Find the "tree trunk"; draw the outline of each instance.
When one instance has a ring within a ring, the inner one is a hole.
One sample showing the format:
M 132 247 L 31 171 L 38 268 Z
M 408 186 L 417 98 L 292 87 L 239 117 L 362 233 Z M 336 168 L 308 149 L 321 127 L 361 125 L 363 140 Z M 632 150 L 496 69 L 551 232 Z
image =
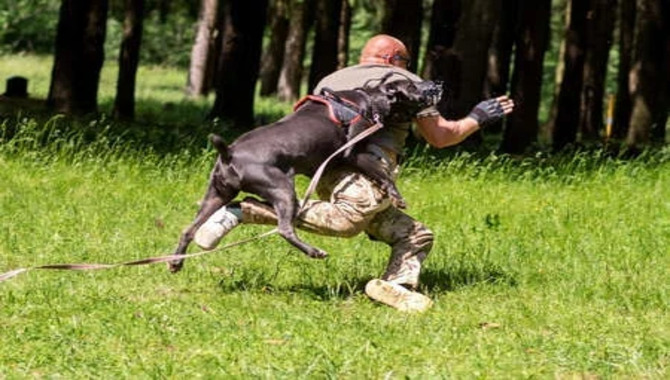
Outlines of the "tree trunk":
M 421 43 L 421 30 L 423 19 L 423 8 L 422 1 L 412 0 L 384 0 L 382 25 L 381 29 L 383 33 L 396 37 L 404 43 L 408 49 L 411 57 L 410 70 L 416 72 Z
M 241 131 L 250 129 L 254 123 L 254 114 L 253 110 L 255 87 L 259 71 L 263 32 L 266 20 L 267 0 L 231 0 L 223 3 L 224 25 L 224 31 L 221 54 L 218 70 L 218 81 L 216 89 L 216 97 L 210 117 L 220 117 L 223 121 L 231 124 L 232 128 Z
M 107 0 L 99 0 L 83 2 L 72 0 L 63 0 L 61 5 L 55 47 L 54 62 L 47 104 L 58 112 L 69 114 L 85 114 L 97 112 L 97 94 L 99 85 L 100 75 L 104 60 L 104 43 L 105 39 L 108 4 Z
M 192 48 L 187 84 L 186 92 L 189 97 L 198 97 L 208 95 L 213 83 L 214 72 L 216 59 L 216 49 L 217 21 L 219 13 L 219 0 L 202 0 L 198 20 L 196 36 L 195 42 Z
M 452 49 L 456 37 L 457 23 L 461 13 L 460 1 L 446 0 L 434 0 L 427 46 L 422 69 L 422 77 L 434 80 L 444 80 L 448 75 L 445 69 L 450 49 Z
M 300 95 L 300 87 L 302 79 L 303 67 L 303 62 L 308 31 L 312 22 L 313 2 L 307 1 L 291 0 L 291 8 L 290 25 L 285 47 L 285 54 L 278 86 L 278 98 L 282 101 L 294 101 L 298 99 Z
M 265 97 L 273 95 L 277 93 L 277 87 L 282 63 L 284 59 L 285 45 L 289 29 L 288 6 L 287 0 L 272 0 L 269 12 L 269 23 L 270 37 L 267 48 L 265 49 L 261 63 L 260 76 L 260 95 Z
M 488 65 L 486 78 L 483 91 L 483 98 L 489 98 L 495 97 L 508 93 L 509 75 L 512 50 L 514 44 L 515 30 L 519 4 L 519 0 L 503 0 L 502 4 L 501 15 L 494 29 L 491 46 L 488 53 Z M 487 127 L 487 133 L 493 133 L 502 131 L 503 120 Z
M 512 75 L 511 88 L 512 97 L 517 102 L 515 110 L 508 118 L 500 150 L 507 153 L 518 154 L 524 153 L 537 139 L 539 127 L 538 117 L 541 91 L 544 56 L 548 46 L 550 33 L 549 29 L 551 10 L 551 0 L 541 0 L 530 4 L 524 1 L 519 4 L 519 16 L 517 24 L 514 70 Z
M 564 21 L 558 49 L 553 79 L 553 89 L 551 102 L 545 124 L 539 128 L 541 128 L 539 134 L 546 137 L 549 141 L 551 138 L 551 134 L 554 128 L 553 124 L 558 113 L 558 102 L 562 80 L 564 75 L 565 63 L 564 59 L 567 43 L 564 37 L 570 18 L 570 0 L 560 0 L 558 1 L 553 1 L 552 9 L 552 13 L 558 12 L 563 15 Z
M 114 117 L 121 120 L 130 120 L 134 119 L 135 111 L 135 98 L 136 76 L 139 60 L 140 48 L 143 29 L 144 7 L 144 0 L 125 0 L 125 15 L 123 31 L 123 37 L 119 59 L 119 71 L 117 83 L 117 90 L 113 113 Z
M 552 142 L 554 150 L 560 150 L 571 144 L 576 142 L 578 128 L 580 117 L 581 91 L 583 83 L 583 74 L 585 57 L 586 35 L 586 20 L 589 7 L 589 1 L 581 0 L 571 0 L 570 3 L 568 27 L 565 38 L 565 53 L 562 59 L 564 63 L 564 69 L 557 102 L 557 114 L 553 121 Z
M 605 91 L 605 83 L 609 53 L 611 46 L 616 13 L 611 11 L 617 7 L 616 0 L 591 0 L 592 6 L 588 12 L 587 21 L 586 53 L 583 76 L 583 85 L 581 101 L 581 118 L 579 126 L 582 141 L 599 141 L 603 129 L 604 122 L 603 111 L 603 103 Z
M 629 127 L 632 105 L 629 81 L 629 77 L 632 67 L 636 13 L 636 0 L 621 0 L 620 10 L 619 39 L 619 64 L 617 78 L 617 91 L 613 124 L 612 137 L 617 140 L 622 140 L 626 137 Z
M 509 80 L 509 73 L 512 49 L 514 44 L 516 22 L 519 5 L 519 0 L 503 0 L 503 6 L 501 12 L 501 16 L 496 24 L 492 37 L 492 41 L 488 56 L 488 67 L 483 97 L 489 98 L 501 95 L 506 93 Z
M 665 136 L 665 124 L 658 125 L 667 119 L 668 105 L 666 94 L 667 86 L 667 65 L 670 64 L 666 47 L 667 39 L 670 34 L 670 27 L 668 19 L 670 18 L 670 7 L 665 0 L 638 0 L 635 57 L 631 71 L 632 111 L 629 131 L 626 143 L 630 148 L 639 148 L 650 143 L 651 141 L 662 142 Z
M 461 3 L 462 11 L 458 24 L 458 28 L 452 51 L 449 57 L 450 61 L 444 71 L 447 75 L 446 85 L 449 89 L 449 83 L 455 84 L 454 98 L 449 100 L 453 103 L 452 113 L 446 115 L 454 119 L 466 116 L 472 108 L 481 100 L 487 67 L 487 57 L 493 31 L 497 18 L 500 13 L 501 1 L 477 0 L 468 2 Z M 451 67 L 456 69 L 451 71 Z
M 317 0 L 316 22 L 311 64 L 308 81 L 308 92 L 311 93 L 321 79 L 336 70 L 338 65 L 338 48 L 339 26 L 342 0 Z
M 352 9 L 349 3 L 349 0 L 341 0 L 340 26 L 338 32 L 338 62 L 337 69 L 341 69 L 348 66 L 349 53 L 349 40 L 352 18 Z
M 453 100 L 459 93 L 459 84 L 457 80 L 460 76 L 460 66 L 454 65 L 456 61 L 453 57 L 453 48 L 458 27 L 458 21 L 461 15 L 461 2 L 450 0 L 435 0 L 432 9 L 431 23 L 422 72 L 423 78 L 442 81 L 444 93 L 437 107 L 441 114 L 447 117 L 454 114 L 453 108 L 454 104 Z

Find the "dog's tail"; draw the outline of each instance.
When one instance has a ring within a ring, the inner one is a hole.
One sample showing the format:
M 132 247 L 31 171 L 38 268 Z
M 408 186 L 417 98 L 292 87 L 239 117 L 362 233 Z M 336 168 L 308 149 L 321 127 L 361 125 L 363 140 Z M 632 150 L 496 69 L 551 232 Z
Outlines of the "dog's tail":
M 230 157 L 228 148 L 223 139 L 221 136 L 215 134 L 211 134 L 210 139 L 213 145 L 218 152 L 221 157 L 222 161 L 227 162 L 225 161 L 229 161 Z

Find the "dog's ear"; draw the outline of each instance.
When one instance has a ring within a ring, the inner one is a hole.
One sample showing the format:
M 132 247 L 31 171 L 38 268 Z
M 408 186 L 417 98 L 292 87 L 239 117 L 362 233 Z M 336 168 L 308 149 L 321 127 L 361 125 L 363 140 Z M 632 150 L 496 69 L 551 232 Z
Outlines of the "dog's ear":
M 223 138 L 218 135 L 214 134 L 210 134 L 210 139 L 213 145 L 218 152 L 222 160 L 222 161 L 226 162 L 230 159 L 228 148 L 223 139 Z

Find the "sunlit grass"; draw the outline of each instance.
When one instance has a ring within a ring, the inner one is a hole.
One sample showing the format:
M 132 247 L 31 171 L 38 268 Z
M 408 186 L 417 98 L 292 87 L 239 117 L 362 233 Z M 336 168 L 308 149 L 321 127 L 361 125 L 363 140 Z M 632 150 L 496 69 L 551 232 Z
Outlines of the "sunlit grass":
M 494 156 L 485 159 L 463 156 L 445 162 L 409 163 L 399 185 L 410 204 L 410 213 L 433 229 L 438 239 L 425 267 L 422 290 L 436 301 L 435 307 L 424 315 L 408 316 L 370 302 L 361 292 L 366 281 L 382 273 L 387 257 L 386 248 L 361 236 L 353 239 L 333 239 L 304 234 L 306 239 L 332 253 L 327 261 L 309 260 L 277 236 L 188 261 L 183 273 L 171 276 L 163 265 L 80 273 L 32 271 L 0 285 L 1 318 L 0 373 L 10 376 L 60 375 L 65 377 L 160 376 L 319 376 L 369 377 L 400 376 L 507 377 L 588 375 L 663 378 L 667 373 L 670 339 L 667 271 L 670 261 L 668 253 L 670 171 L 665 160 L 624 162 L 583 155 L 559 162 L 516 161 Z M 205 186 L 213 154 L 209 149 L 197 157 L 185 152 L 166 157 L 116 146 L 96 154 L 74 141 L 70 150 L 39 151 L 6 142 L 0 150 L 0 270 L 63 262 L 118 262 L 171 253 L 181 229 L 190 222 Z M 268 227 L 242 226 L 229 235 L 230 242 L 262 233 Z

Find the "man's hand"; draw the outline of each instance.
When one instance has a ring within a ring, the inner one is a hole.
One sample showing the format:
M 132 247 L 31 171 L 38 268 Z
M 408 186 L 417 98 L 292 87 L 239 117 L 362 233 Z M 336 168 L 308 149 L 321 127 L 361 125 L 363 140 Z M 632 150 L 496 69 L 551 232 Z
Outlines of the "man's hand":
M 499 97 L 486 100 L 481 102 L 475 106 L 468 116 L 469 117 L 477 121 L 480 127 L 483 127 L 499 120 L 506 115 L 512 112 L 515 103 L 506 95 L 504 95 Z

